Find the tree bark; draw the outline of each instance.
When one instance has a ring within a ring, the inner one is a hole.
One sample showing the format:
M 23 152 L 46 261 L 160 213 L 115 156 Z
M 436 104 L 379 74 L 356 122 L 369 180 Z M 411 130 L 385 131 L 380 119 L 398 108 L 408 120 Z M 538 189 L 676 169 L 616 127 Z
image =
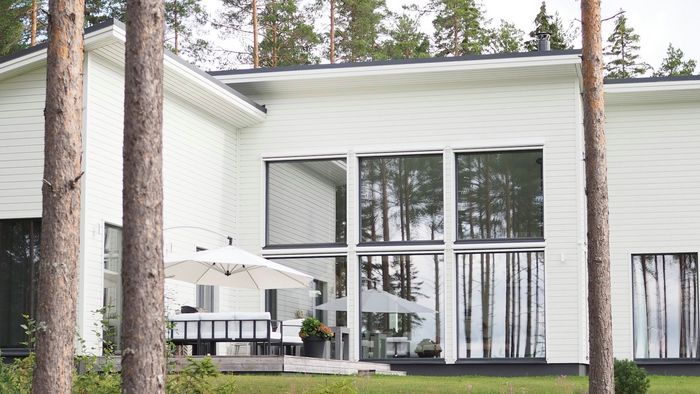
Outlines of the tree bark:
M 37 332 L 36 355 L 36 367 L 33 377 L 32 392 L 37 393 L 70 393 L 72 389 L 73 359 L 75 346 L 80 238 L 80 218 L 82 146 L 83 66 L 83 32 L 84 2 L 80 0 L 52 0 L 49 4 L 50 15 L 48 33 L 44 152 L 44 170 L 42 190 L 42 216 L 41 255 L 38 272 L 38 300 L 36 321 L 45 328 Z
M 38 22 L 37 19 L 37 14 L 38 6 L 37 2 L 40 0 L 32 0 L 31 15 L 31 23 L 30 42 L 30 46 L 33 46 L 32 47 L 36 45 L 37 27 Z
M 257 0 L 252 0 L 252 13 L 253 35 L 253 64 L 254 68 L 260 68 L 259 55 L 258 29 Z
M 329 60 L 331 64 L 335 64 L 335 0 L 330 0 L 330 47 Z
M 590 361 L 589 386 L 589 393 L 614 393 L 612 337 L 609 236 L 607 170 L 604 105 L 603 72 L 604 67 L 602 47 L 600 7 L 600 0 L 581 0 L 583 46 L 582 58 L 585 152 L 588 238 L 588 292 Z
M 122 392 L 127 393 L 163 393 L 165 389 L 164 287 L 162 221 L 162 131 L 163 75 L 164 6 L 163 0 L 128 0 L 127 7 L 125 78 L 125 97 L 123 185 L 123 252 L 122 275 L 123 298 L 122 345 Z

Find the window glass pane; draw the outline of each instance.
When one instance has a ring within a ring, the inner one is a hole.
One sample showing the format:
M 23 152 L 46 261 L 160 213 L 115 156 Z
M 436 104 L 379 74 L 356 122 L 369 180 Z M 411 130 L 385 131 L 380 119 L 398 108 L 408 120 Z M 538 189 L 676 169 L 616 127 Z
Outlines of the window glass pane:
M 104 252 L 104 277 L 103 300 L 105 326 L 103 336 L 105 341 L 104 346 L 111 348 L 107 350 L 115 352 L 120 349 L 120 339 L 122 308 L 122 289 L 121 278 L 122 256 L 122 229 L 111 225 L 105 225 Z
M 345 304 L 347 293 L 347 270 L 346 257 L 318 257 L 314 258 L 276 259 L 273 261 L 313 276 L 314 280 L 311 288 L 297 289 L 279 289 L 266 291 L 266 310 L 270 312 L 273 319 L 284 320 L 290 320 L 313 316 L 330 326 L 347 326 L 347 317 L 346 307 L 338 309 L 327 309 L 322 305 L 340 299 L 340 304 Z M 315 308 L 321 305 L 323 309 Z
M 458 255 L 458 358 L 514 358 L 545 357 L 545 335 L 544 252 L 509 252 L 507 253 L 478 253 Z
M 393 255 L 389 256 L 361 256 L 361 271 L 362 283 L 360 293 L 361 327 L 361 359 L 379 359 L 412 357 L 439 358 L 443 357 L 442 340 L 444 329 L 443 310 L 444 306 L 443 255 Z
M 19 326 L 25 322 L 23 314 L 34 316 L 34 308 L 36 300 L 36 276 L 39 259 L 41 224 L 41 219 L 21 219 L 17 220 L 0 220 L 0 348 L 23 347 L 22 342 L 26 341 L 24 330 Z
M 514 152 L 468 153 L 456 155 L 457 167 L 457 210 L 458 226 L 457 235 L 459 240 L 514 238 L 543 238 L 543 194 L 542 171 L 542 151 L 512 151 Z
M 418 156 L 382 157 L 361 158 L 360 162 L 361 242 L 432 240 L 443 240 L 443 178 L 442 155 L 422 155 Z
M 635 358 L 696 358 L 698 345 L 698 269 L 697 254 L 662 254 L 658 255 L 636 255 L 632 256 L 633 272 L 634 346 Z
M 305 161 L 271 162 L 267 163 L 267 245 L 316 244 L 346 243 L 346 160 L 334 159 L 332 160 L 311 160 Z
M 196 297 L 196 301 L 197 307 L 207 312 L 217 312 L 215 309 L 215 287 L 210 285 L 197 285 L 196 288 L 197 293 Z

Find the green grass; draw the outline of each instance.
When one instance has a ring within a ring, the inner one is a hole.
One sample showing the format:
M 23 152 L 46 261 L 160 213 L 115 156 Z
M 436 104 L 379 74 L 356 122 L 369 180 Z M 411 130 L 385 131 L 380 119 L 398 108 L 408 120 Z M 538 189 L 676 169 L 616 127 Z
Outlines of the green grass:
M 217 380 L 235 379 L 237 392 L 276 393 L 344 393 L 343 389 L 353 388 L 360 393 L 538 393 L 587 393 L 587 378 L 567 376 L 553 377 L 516 377 L 512 378 L 473 376 L 447 377 L 412 376 L 355 376 L 295 375 L 221 375 Z M 696 393 L 700 391 L 700 377 L 678 377 L 652 376 L 649 393 Z

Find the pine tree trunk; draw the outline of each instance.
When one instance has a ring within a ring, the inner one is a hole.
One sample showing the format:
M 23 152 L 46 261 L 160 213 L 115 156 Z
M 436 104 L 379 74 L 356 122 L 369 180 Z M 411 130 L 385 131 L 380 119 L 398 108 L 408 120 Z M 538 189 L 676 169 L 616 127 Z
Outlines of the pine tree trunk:
M 254 68 L 260 68 L 259 55 L 258 29 L 257 0 L 252 0 L 252 13 L 253 35 L 253 64 Z
M 613 368 L 610 269 L 606 143 L 604 127 L 604 105 L 603 72 L 604 66 L 602 50 L 600 0 L 581 0 L 583 47 L 582 58 L 585 151 L 588 239 L 588 291 L 590 364 L 589 393 L 614 393 Z
M 331 64 L 335 64 L 335 0 L 330 0 L 330 47 L 329 60 Z
M 125 83 L 124 130 L 123 197 L 123 252 L 122 275 L 123 300 L 122 341 L 122 393 L 163 393 L 165 389 L 164 286 L 163 261 L 162 216 L 163 191 L 162 186 L 162 133 L 163 77 L 164 5 L 163 0 L 128 0 L 127 6 L 128 14 L 126 30 Z
M 51 0 L 48 7 L 52 16 L 49 21 L 48 37 L 44 151 L 44 170 L 42 190 L 42 214 L 41 255 L 38 273 L 38 300 L 36 321 L 46 328 L 37 332 L 36 355 L 36 367 L 33 377 L 32 392 L 37 393 L 70 393 L 72 389 L 73 360 L 75 345 L 80 239 L 80 220 L 82 141 L 83 77 L 83 27 L 84 5 L 83 0 Z
M 30 46 L 33 46 L 32 47 L 36 45 L 37 27 L 38 21 L 37 23 L 37 18 L 38 4 L 36 3 L 40 0 L 32 0 L 31 15 L 31 25 L 30 42 Z

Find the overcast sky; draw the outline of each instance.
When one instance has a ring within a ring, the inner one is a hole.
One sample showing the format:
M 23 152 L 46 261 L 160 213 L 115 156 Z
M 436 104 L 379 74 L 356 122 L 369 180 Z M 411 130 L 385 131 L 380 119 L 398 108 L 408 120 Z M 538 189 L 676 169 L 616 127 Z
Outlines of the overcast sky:
M 634 28 L 636 33 L 640 35 L 640 54 L 643 61 L 657 67 L 665 56 L 669 42 L 683 50 L 687 58 L 700 59 L 700 0 L 666 0 L 662 1 L 642 0 L 602 0 L 602 18 L 614 16 L 621 9 L 625 10 L 629 26 Z M 492 26 L 498 26 L 500 18 L 509 21 L 527 33 L 533 29 L 535 18 L 542 0 L 481 0 L 487 18 L 492 20 Z M 580 19 L 580 0 L 547 0 L 547 8 L 550 15 L 557 11 L 567 27 L 572 20 L 579 25 L 576 19 Z M 425 5 L 429 0 L 386 0 L 389 9 L 399 13 L 403 4 L 415 3 Z M 204 0 L 208 10 L 214 15 L 222 0 Z M 605 40 L 614 26 L 614 20 L 603 22 L 603 39 Z M 422 23 L 425 33 L 432 34 L 431 16 L 428 15 Z M 580 48 L 580 36 L 574 47 Z

